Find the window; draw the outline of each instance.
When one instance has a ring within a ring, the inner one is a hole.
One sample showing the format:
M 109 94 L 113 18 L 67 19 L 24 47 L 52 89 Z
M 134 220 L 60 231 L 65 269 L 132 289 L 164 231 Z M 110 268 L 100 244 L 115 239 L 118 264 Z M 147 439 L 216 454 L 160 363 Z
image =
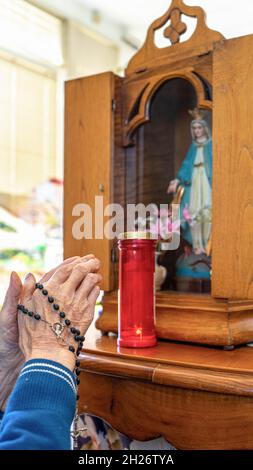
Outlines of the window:
M 62 21 L 23 0 L 0 0 L 0 305 L 8 284 L 10 271 L 15 270 L 22 276 L 30 271 L 40 273 L 62 260 L 62 233 L 61 229 L 62 203 L 62 182 L 56 178 L 61 177 L 62 161 L 62 100 L 62 82 L 61 78 L 63 61 L 62 34 Z
M 34 187 L 50 178 L 56 175 L 56 97 L 56 80 L 32 69 L 0 58 L 0 186 L 0 193 L 6 193 L 20 195 L 29 194 Z
M 62 21 L 54 16 L 45 12 L 23 0 L 0 0 L 0 48 L 14 53 L 17 55 L 26 57 L 40 63 L 58 67 L 63 65 L 62 36 L 62 29 L 63 31 Z

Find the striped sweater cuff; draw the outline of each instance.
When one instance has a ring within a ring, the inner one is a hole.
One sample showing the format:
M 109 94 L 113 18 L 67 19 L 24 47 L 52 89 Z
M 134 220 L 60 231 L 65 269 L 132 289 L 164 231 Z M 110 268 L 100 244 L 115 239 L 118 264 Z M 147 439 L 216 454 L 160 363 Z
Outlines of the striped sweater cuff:
M 76 383 L 74 375 L 69 369 L 54 361 L 42 359 L 34 359 L 25 363 L 21 371 L 17 382 L 7 404 L 6 412 L 10 411 L 30 409 L 44 409 L 57 411 L 64 414 L 70 423 L 73 419 L 76 401 Z

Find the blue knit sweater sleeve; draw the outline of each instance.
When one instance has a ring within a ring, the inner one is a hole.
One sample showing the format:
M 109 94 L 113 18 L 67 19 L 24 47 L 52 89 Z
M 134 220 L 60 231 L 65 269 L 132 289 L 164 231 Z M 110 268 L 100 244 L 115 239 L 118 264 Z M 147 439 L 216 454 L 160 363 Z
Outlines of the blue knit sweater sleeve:
M 70 449 L 71 445 L 70 440 L 70 428 L 74 417 L 76 400 L 76 393 L 75 388 L 76 384 L 74 376 L 71 371 L 60 364 L 52 361 L 39 359 L 26 362 L 21 372 L 18 380 L 10 397 L 1 423 L 0 432 L 0 450 L 59 450 Z

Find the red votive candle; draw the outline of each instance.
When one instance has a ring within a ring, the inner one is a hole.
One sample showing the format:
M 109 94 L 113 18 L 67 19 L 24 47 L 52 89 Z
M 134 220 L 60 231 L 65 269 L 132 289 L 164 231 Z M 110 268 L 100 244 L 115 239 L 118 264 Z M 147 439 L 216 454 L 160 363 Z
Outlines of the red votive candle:
M 148 347 L 152 347 L 156 345 L 155 321 L 155 286 L 154 282 L 155 266 L 155 252 L 156 240 L 152 239 L 148 232 L 127 232 L 119 236 L 118 246 L 120 255 L 119 258 L 119 281 L 118 304 L 118 345 L 122 347 L 143 348 Z

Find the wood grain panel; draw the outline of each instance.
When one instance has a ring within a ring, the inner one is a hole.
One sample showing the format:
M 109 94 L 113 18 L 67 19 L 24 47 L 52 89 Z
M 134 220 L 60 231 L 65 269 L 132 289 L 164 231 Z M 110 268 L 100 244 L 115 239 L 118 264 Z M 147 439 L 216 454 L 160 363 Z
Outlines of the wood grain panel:
M 252 120 L 251 116 L 253 107 L 253 35 L 230 40 L 217 44 L 214 51 L 214 66 L 213 89 L 214 97 L 213 130 L 214 153 L 213 160 L 213 257 L 212 296 L 217 297 L 236 299 L 253 299 L 253 252 L 252 248 L 253 230 L 253 143 Z
M 102 289 L 107 290 L 113 289 L 113 272 L 111 262 L 111 242 L 103 237 L 97 240 L 95 236 L 95 196 L 103 196 L 104 207 L 113 200 L 113 167 L 114 145 L 114 127 L 112 105 L 115 91 L 114 76 L 111 72 L 66 82 L 65 95 L 65 173 L 64 196 L 64 256 L 68 257 L 76 255 L 82 256 L 89 253 L 93 253 L 101 260 L 102 266 L 103 282 Z M 73 238 L 72 231 L 73 222 L 79 217 L 72 217 L 73 206 L 80 203 L 87 204 L 91 207 L 93 216 L 93 230 L 92 239 L 85 239 L 77 240 Z M 99 185 L 103 185 L 104 191 L 99 190 Z

